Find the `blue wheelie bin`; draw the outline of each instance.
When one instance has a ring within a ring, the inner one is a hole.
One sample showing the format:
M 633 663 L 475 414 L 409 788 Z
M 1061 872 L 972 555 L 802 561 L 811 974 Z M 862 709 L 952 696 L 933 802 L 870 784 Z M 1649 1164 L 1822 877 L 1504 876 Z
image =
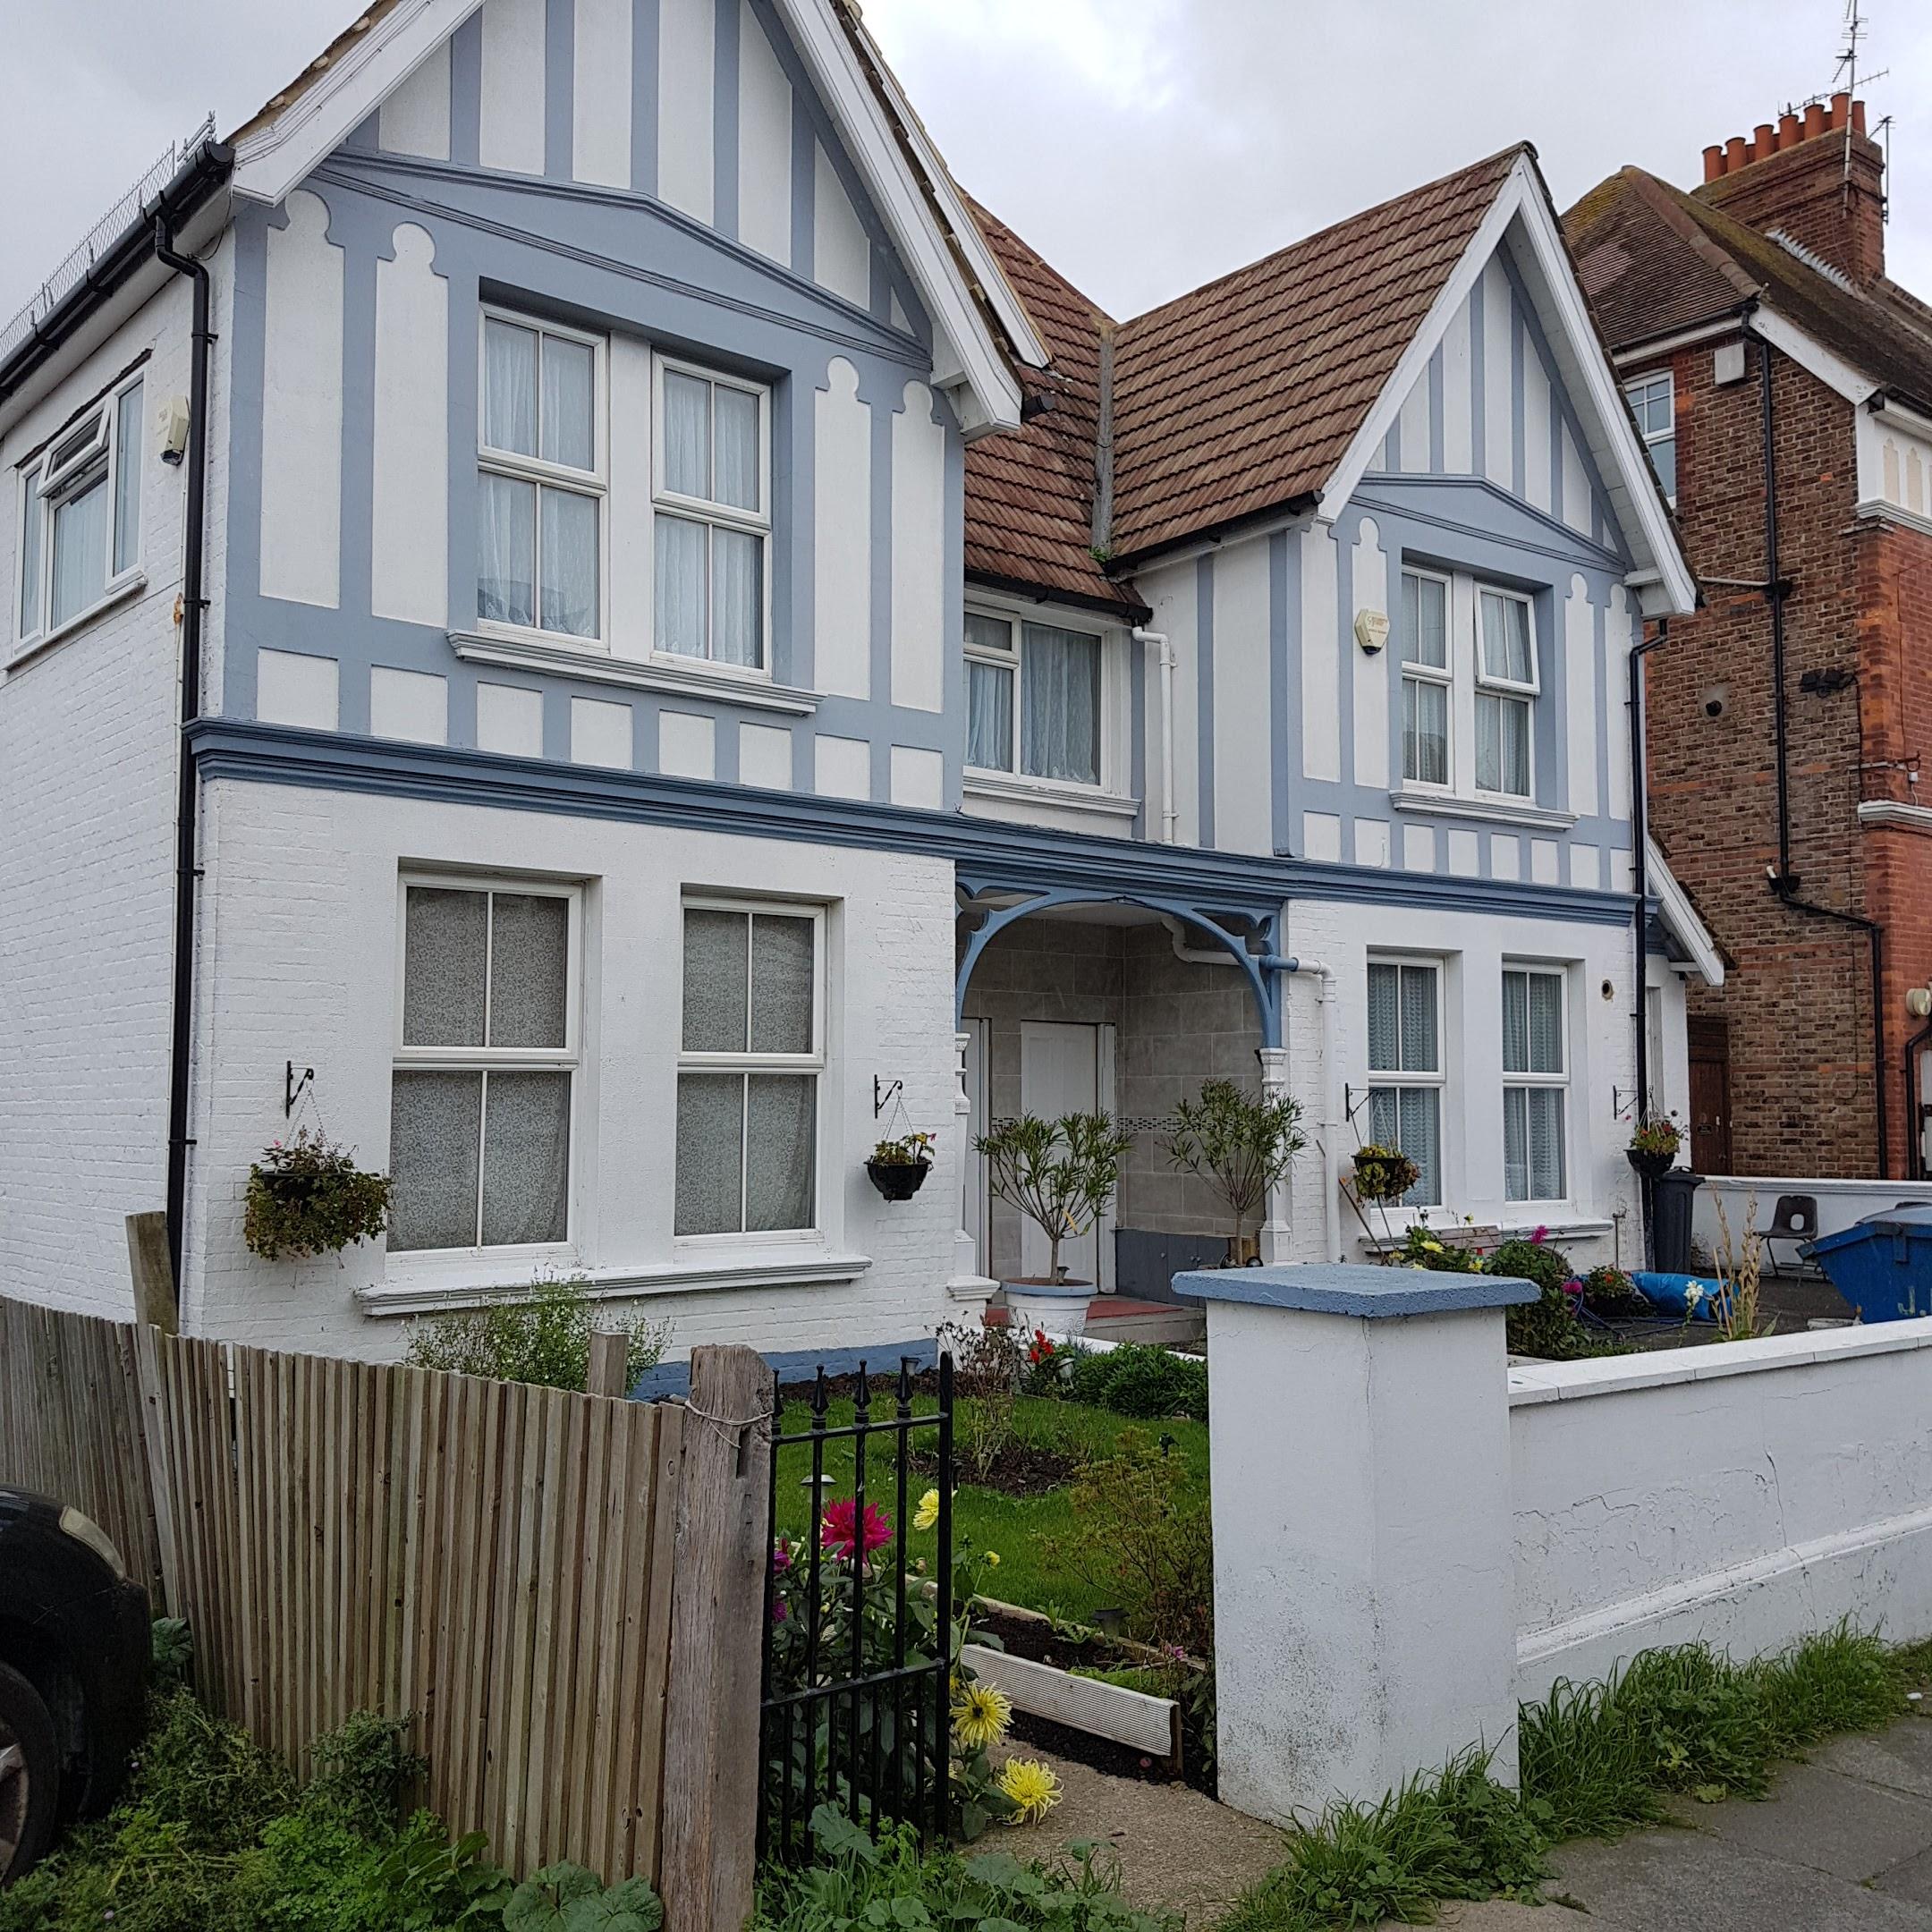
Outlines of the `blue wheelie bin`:
M 1835 1288 L 1867 1322 L 1900 1319 L 1932 1314 L 1932 1203 L 1910 1202 L 1865 1216 L 1852 1227 L 1808 1243 L 1801 1251 L 1818 1263 Z

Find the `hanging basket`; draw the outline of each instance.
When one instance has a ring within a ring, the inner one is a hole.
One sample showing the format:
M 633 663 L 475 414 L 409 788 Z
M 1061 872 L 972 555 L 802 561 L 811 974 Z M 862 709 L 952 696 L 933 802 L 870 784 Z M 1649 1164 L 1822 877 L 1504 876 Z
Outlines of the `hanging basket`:
M 918 1192 L 931 1169 L 932 1162 L 905 1163 L 887 1163 L 869 1158 L 866 1163 L 866 1170 L 873 1184 L 886 1201 L 894 1202 L 908 1200 Z
M 288 1143 L 274 1142 L 251 1166 L 244 1206 L 244 1240 L 250 1251 L 268 1259 L 311 1258 L 340 1250 L 357 1241 L 374 1238 L 386 1229 L 393 1183 L 387 1176 L 357 1169 L 351 1149 L 328 1143 L 321 1135 L 301 1131 Z
M 1667 1152 L 1631 1148 L 1625 1150 L 1631 1167 L 1645 1179 L 1654 1181 L 1667 1174 L 1675 1164 L 1675 1151 Z

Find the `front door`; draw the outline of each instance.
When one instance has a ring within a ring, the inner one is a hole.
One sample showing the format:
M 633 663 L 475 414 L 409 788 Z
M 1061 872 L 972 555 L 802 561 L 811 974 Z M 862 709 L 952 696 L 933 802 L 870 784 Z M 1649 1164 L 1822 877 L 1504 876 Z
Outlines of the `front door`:
M 1113 1062 L 1114 1029 L 1106 1025 L 1023 1021 L 1021 1027 L 1021 1111 L 1052 1121 L 1072 1113 L 1112 1112 L 1114 1093 Z M 1060 1258 L 1071 1278 L 1094 1282 L 1104 1290 L 1113 1286 L 1111 1255 L 1114 1222 L 1111 1209 L 1097 1226 L 1080 1238 L 1061 1243 Z M 1050 1249 L 1046 1236 L 1030 1218 L 1022 1217 L 1021 1275 L 1044 1278 L 1048 1274 Z
M 1691 1167 L 1698 1174 L 1724 1175 L 1733 1173 L 1730 1109 L 1727 1028 L 1723 1021 L 1692 1019 L 1688 1028 Z

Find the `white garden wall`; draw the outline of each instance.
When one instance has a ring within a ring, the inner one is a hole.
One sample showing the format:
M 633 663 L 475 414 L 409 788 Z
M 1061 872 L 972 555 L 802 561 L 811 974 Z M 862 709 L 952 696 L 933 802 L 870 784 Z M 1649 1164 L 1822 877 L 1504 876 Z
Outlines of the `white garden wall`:
M 1665 1353 L 1512 1368 L 1508 1380 L 1516 1548 L 1518 1696 L 1536 1699 L 1557 1678 L 1596 1679 L 1643 1648 L 1703 1639 L 1741 1657 L 1773 1650 L 1846 1617 L 1903 1640 L 1932 1631 L 1932 1318 L 1701 1346 Z
M 1709 1176 L 1693 1197 L 1693 1235 L 1714 1256 L 1723 1252 L 1723 1235 L 1718 1218 L 1720 1203 L 1734 1246 L 1741 1250 L 1748 1216 L 1755 1209 L 1754 1225 L 1760 1234 L 1772 1224 L 1781 1196 L 1808 1195 L 1817 1201 L 1819 1233 L 1829 1234 L 1848 1228 L 1862 1218 L 1909 1200 L 1932 1203 L 1932 1182 L 1888 1180 L 1846 1180 L 1794 1177 Z M 1790 1267 L 1795 1250 L 1789 1242 L 1781 1241 L 1774 1258 L 1780 1267 Z

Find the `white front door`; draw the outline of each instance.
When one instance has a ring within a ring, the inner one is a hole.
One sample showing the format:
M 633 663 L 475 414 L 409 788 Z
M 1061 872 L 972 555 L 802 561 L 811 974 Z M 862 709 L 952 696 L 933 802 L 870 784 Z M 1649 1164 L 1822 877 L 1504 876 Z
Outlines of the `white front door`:
M 1114 1027 L 1094 1024 L 1023 1022 L 1021 1028 L 1021 1111 L 1051 1121 L 1072 1113 L 1112 1113 L 1114 1096 Z M 1089 1280 L 1104 1289 L 1112 1287 L 1112 1207 L 1098 1225 L 1081 1237 L 1061 1244 L 1060 1259 L 1071 1278 Z M 1046 1237 L 1030 1218 L 1022 1216 L 1021 1274 L 1029 1277 L 1044 1277 L 1048 1274 L 1050 1249 Z

